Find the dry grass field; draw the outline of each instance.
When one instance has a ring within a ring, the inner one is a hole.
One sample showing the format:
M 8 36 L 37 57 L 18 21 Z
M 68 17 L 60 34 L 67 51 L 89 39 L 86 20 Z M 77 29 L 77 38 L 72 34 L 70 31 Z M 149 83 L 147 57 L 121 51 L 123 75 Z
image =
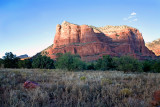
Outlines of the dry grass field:
M 33 69 L 0 69 L 0 107 L 151 107 L 150 104 L 154 91 L 160 89 L 160 74 L 144 73 L 137 74 L 135 73 L 126 73 L 115 71 L 95 71 L 73 72 L 69 72 L 61 70 Z M 28 80 L 35 82 L 39 84 L 38 88 L 32 89 L 27 89 L 23 87 L 24 82 Z

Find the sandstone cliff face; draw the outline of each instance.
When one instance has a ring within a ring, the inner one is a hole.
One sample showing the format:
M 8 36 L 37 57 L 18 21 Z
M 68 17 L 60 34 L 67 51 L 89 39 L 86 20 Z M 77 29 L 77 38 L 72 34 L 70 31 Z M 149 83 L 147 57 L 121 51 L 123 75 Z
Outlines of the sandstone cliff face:
M 154 41 L 150 43 L 146 43 L 146 47 L 148 47 L 148 49 L 154 52 L 156 56 L 160 56 L 160 39 L 156 39 L 158 40 L 154 40 Z
M 131 27 L 125 26 L 113 26 L 97 27 L 85 25 L 81 25 L 81 26 L 73 24 L 70 23 L 65 21 L 61 24 L 63 25 L 57 25 L 56 30 L 56 32 L 54 40 L 53 47 L 46 50 L 48 56 L 52 58 L 56 58 L 56 54 L 59 53 L 63 53 L 70 52 L 73 54 L 79 54 L 84 61 L 91 61 L 96 60 L 103 56 L 104 55 L 118 56 L 127 55 L 133 56 L 136 58 L 141 59 L 145 59 L 149 57 L 155 57 L 154 53 L 146 48 L 142 35 L 137 29 Z

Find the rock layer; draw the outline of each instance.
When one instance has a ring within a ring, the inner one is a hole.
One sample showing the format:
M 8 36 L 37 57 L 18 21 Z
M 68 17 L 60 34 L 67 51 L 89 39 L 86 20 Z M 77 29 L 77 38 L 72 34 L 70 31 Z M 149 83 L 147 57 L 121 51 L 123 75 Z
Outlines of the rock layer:
M 146 45 L 148 48 L 150 50 L 154 52 L 156 56 L 160 56 L 160 39 L 156 39 L 158 40 L 154 40 L 154 41 L 150 43 L 146 43 Z
M 103 55 L 120 56 L 125 55 L 129 55 L 134 57 L 140 59 L 154 58 L 155 57 L 154 53 L 146 48 L 142 35 L 137 29 L 127 26 L 113 26 L 97 27 L 85 25 L 80 25 L 72 24 L 68 22 L 64 21 L 61 25 L 57 25 L 56 30 L 56 32 L 54 40 L 53 47 L 46 50 L 47 56 L 48 56 L 54 59 L 55 58 L 57 53 L 63 53 L 70 52 L 73 54 L 79 54 L 84 61 L 91 61 L 96 60 L 103 56 Z

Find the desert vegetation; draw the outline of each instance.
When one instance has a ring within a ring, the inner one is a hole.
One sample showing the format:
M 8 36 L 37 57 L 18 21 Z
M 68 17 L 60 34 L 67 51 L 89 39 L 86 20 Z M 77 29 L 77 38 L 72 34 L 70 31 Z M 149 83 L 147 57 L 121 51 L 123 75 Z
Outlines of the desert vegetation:
M 52 69 L 54 70 L 44 69 L 0 69 L 0 106 L 3 107 L 57 107 L 64 106 L 71 107 L 69 106 L 75 107 L 79 106 L 92 107 L 151 107 L 150 103 L 152 100 L 154 91 L 159 89 L 159 83 L 160 85 L 159 77 L 160 79 L 160 74 L 150 73 L 127 73 L 127 74 L 120 71 L 108 71 L 104 72 L 100 71 L 95 71 L 73 72 L 67 72 L 64 70 Z M 25 81 L 27 80 L 35 82 L 40 85 L 33 89 L 27 89 L 23 87 Z
M 160 74 L 156 73 L 159 72 L 160 68 L 159 69 L 160 61 L 158 60 L 152 60 L 140 61 L 131 57 L 127 56 L 117 57 L 112 57 L 108 55 L 104 56 L 100 59 L 95 62 L 84 62 L 81 60 L 79 55 L 73 55 L 69 53 L 63 54 L 59 53 L 57 58 L 55 61 L 46 56 L 38 55 L 34 58 L 25 60 L 21 60 L 14 55 L 15 54 L 11 53 L 6 53 L 2 60 L 0 58 L 0 64 L 3 64 L 5 68 L 0 68 L 0 106 L 5 107 L 11 107 L 9 106 L 18 107 L 54 107 L 69 106 L 75 107 L 79 106 L 90 107 L 151 107 L 151 103 L 153 99 L 153 93 L 159 89 L 160 80 L 159 82 Z M 27 88 L 23 86 L 26 81 L 30 81 L 37 84 L 32 88 Z M 16 69 L 18 68 L 24 68 L 22 69 Z
M 51 69 L 61 69 L 71 71 L 75 71 L 94 70 L 98 70 L 103 71 L 108 70 L 112 70 L 128 72 L 145 72 L 160 73 L 160 60 L 145 60 L 141 61 L 134 58 L 130 56 L 112 57 L 108 55 L 104 55 L 103 57 L 96 61 L 90 62 L 86 62 L 82 61 L 80 56 L 78 55 L 73 55 L 70 53 L 64 53 L 66 54 L 59 53 L 55 56 L 57 56 L 56 60 L 50 59 L 51 58 L 44 55 L 45 56 L 43 56 L 39 54 L 30 59 L 22 60 L 21 60 L 15 56 L 12 52 L 8 52 L 10 53 L 6 53 L 2 60 L 1 58 L 0 61 L 0 65 L 4 65 L 4 68 L 30 68 Z

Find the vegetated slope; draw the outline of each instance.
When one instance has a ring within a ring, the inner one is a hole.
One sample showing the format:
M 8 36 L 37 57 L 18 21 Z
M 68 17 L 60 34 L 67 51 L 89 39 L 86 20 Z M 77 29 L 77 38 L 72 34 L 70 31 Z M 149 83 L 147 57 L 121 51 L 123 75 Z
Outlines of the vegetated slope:
M 97 27 L 85 25 L 78 25 L 74 24 L 64 21 L 61 26 L 58 24 L 56 28 L 56 32 L 54 40 L 53 47 L 46 49 L 43 53 L 48 56 L 54 59 L 55 58 L 57 53 L 63 53 L 70 52 L 73 54 L 79 54 L 84 61 L 91 61 L 96 60 L 100 58 L 104 55 L 118 56 L 129 55 L 134 57 L 138 59 L 142 59 L 155 58 L 155 54 L 146 47 L 141 33 L 140 33 L 138 29 L 132 27 L 126 26 L 113 26 Z
M 47 50 L 48 50 L 52 49 L 53 45 L 54 44 L 51 45 L 45 49 L 38 53 L 31 58 L 33 58 L 37 57 L 38 55 L 42 55 L 45 56 L 43 55 L 47 56 L 48 54 Z
M 47 50 L 52 49 L 53 45 L 54 44 L 51 45 L 45 49 L 40 52 L 41 55 L 47 55 Z
M 156 56 L 160 56 L 160 39 L 156 39 L 158 40 L 154 40 L 153 42 L 146 43 L 146 45 L 150 51 L 151 49 L 155 54 Z

